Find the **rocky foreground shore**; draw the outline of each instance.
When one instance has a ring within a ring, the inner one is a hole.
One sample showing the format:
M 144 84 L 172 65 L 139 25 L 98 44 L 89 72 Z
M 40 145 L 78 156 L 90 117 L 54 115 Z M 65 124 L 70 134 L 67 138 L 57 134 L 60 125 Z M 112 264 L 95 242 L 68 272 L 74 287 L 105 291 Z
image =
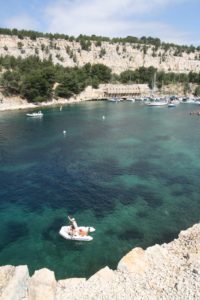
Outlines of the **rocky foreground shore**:
M 73 278 L 56 281 L 53 272 L 47 269 L 42 269 L 37 271 L 30 278 L 27 266 L 6 266 L 0 267 L 0 300 L 36 300 L 97 299 L 161 299 L 167 299 L 171 300 L 178 299 L 184 300 L 196 299 L 200 299 L 200 224 L 197 224 L 185 231 L 181 231 L 178 238 L 168 244 L 158 245 L 150 247 L 145 250 L 141 248 L 135 248 L 120 260 L 117 270 L 113 271 L 107 267 L 103 268 L 87 280 L 84 278 Z

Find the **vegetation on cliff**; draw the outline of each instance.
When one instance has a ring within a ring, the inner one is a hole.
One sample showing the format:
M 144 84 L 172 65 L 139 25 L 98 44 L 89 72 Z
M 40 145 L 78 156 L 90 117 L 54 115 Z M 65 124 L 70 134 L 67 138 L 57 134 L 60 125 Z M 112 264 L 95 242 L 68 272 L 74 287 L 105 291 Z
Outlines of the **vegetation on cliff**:
M 144 36 L 140 38 L 132 36 L 128 36 L 123 38 L 118 37 L 116 38 L 111 38 L 102 36 L 92 35 L 91 36 L 83 35 L 82 34 L 77 37 L 71 36 L 64 34 L 54 33 L 56 34 L 49 33 L 45 33 L 29 30 L 21 30 L 4 28 L 0 28 L 0 34 L 15 36 L 23 40 L 25 37 L 29 37 L 30 39 L 35 40 L 42 37 L 49 38 L 50 40 L 55 39 L 62 39 L 72 41 L 79 41 L 83 50 L 90 50 L 91 41 L 95 41 L 97 46 L 101 46 L 101 42 L 120 43 L 140 44 L 147 45 L 152 45 L 155 47 L 154 49 L 156 52 L 160 46 L 166 51 L 171 47 L 176 48 L 176 56 L 180 56 L 183 51 L 188 53 L 195 52 L 195 50 L 200 50 L 200 46 L 196 47 L 192 45 L 188 46 L 189 45 L 178 45 L 173 43 L 169 43 L 163 42 L 158 38 L 150 37 L 146 37 Z
M 134 71 L 130 70 L 125 71 L 120 74 L 120 78 L 119 78 L 122 83 L 148 83 L 151 89 L 153 84 L 154 75 L 156 72 L 156 84 L 159 89 L 163 87 L 162 86 L 174 83 L 174 84 L 179 83 L 185 84 L 184 85 L 185 89 L 185 93 L 189 91 L 189 83 L 194 83 L 200 85 L 200 71 L 199 73 L 189 72 L 188 74 L 184 73 L 177 73 L 171 72 L 157 71 L 156 68 L 152 67 L 148 67 L 150 68 L 141 67 Z M 199 88 L 196 89 L 196 94 L 200 95 L 199 91 Z
M 7 56 L 3 57 L 0 57 L 0 69 L 1 73 L 0 82 L 2 90 L 5 95 L 19 95 L 31 102 L 40 102 L 49 100 L 53 97 L 59 97 L 68 98 L 81 92 L 89 85 L 96 89 L 100 83 L 124 83 L 128 84 L 135 83 L 147 83 L 152 89 L 155 72 L 157 87 L 161 88 L 165 85 L 173 83 L 183 83 L 185 93 L 190 92 L 190 83 L 193 83 L 197 85 L 195 92 L 195 96 L 200 96 L 200 72 L 198 73 L 191 72 L 188 74 L 158 71 L 152 66 L 148 68 L 142 67 L 139 68 L 134 71 L 130 70 L 124 71 L 120 75 L 112 74 L 110 68 L 102 64 L 97 64 L 91 65 L 90 63 L 86 64 L 81 68 L 75 67 L 74 68 L 64 67 L 60 65 L 54 65 L 51 59 L 41 61 L 37 56 L 31 56 L 25 59 L 19 58 L 21 57 L 16 58 L 12 56 Z
M 100 64 L 90 65 L 92 64 L 87 64 L 81 68 L 65 68 L 60 65 L 53 65 L 51 60 L 40 61 L 38 57 L 32 56 L 25 59 L 17 58 L 10 56 L 0 57 L 0 70 L 3 70 L 0 81 L 4 94 L 9 95 L 19 95 L 31 102 L 42 102 L 51 99 L 54 92 L 54 96 L 68 98 L 74 94 L 78 94 L 85 89 L 86 86 L 91 85 L 96 89 L 100 83 L 108 83 L 111 79 L 111 71 L 107 66 Z M 57 87 L 54 89 L 54 83 L 58 83 Z

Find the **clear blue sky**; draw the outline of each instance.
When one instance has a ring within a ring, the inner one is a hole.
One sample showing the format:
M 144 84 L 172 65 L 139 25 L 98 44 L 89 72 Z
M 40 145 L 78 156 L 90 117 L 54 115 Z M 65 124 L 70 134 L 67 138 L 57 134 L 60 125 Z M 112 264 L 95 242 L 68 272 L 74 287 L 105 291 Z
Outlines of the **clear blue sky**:
M 180 44 L 187 44 L 200 45 L 200 0 L 53 0 L 9 0 L 5 1 L 1 0 L 0 27 L 37 30 L 42 32 L 63 33 L 70 35 L 88 34 L 89 35 L 93 34 L 114 37 L 123 37 L 129 35 L 140 37 L 145 36 L 159 37 L 163 41 L 172 42 Z

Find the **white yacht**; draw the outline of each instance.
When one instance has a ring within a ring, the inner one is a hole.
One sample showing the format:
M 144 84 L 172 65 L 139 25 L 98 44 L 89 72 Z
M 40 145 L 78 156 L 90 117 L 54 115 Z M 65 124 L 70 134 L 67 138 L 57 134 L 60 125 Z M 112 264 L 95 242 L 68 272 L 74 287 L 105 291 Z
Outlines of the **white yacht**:
M 168 102 L 161 100 L 156 100 L 152 101 L 149 101 L 145 103 L 147 106 L 165 106 L 169 103 Z

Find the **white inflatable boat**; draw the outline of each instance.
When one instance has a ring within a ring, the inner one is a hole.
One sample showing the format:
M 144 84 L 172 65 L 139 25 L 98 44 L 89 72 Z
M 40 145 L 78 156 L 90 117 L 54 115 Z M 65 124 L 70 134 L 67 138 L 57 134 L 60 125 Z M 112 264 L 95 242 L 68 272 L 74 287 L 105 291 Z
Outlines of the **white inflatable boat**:
M 71 226 L 62 226 L 59 232 L 60 235 L 66 239 L 70 240 L 81 241 L 89 241 L 93 240 L 93 237 L 89 236 L 89 233 L 95 231 L 95 228 L 91 227 L 80 226 L 75 230 L 72 231 Z
M 29 117 L 43 117 L 43 113 L 40 111 L 36 112 L 30 113 L 25 114 Z

